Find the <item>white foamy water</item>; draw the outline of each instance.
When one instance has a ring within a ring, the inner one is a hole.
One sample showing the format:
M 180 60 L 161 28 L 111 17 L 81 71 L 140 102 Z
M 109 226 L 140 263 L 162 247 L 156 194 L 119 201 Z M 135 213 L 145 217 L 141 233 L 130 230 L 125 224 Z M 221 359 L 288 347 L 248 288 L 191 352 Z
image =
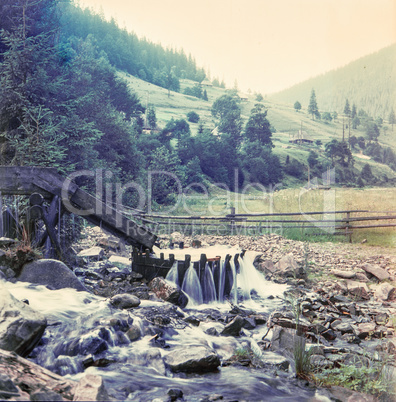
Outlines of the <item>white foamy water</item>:
M 85 292 L 77 292 L 71 289 L 50 290 L 43 286 L 29 284 L 21 282 L 14 283 L 6 282 L 0 285 L 6 287 L 17 299 L 28 299 L 31 307 L 45 315 L 50 320 L 58 321 L 58 325 L 48 326 L 44 334 L 45 344 L 38 347 L 36 362 L 71 379 L 77 380 L 87 373 L 93 373 L 103 376 L 108 392 L 116 400 L 125 400 L 142 402 L 151 401 L 157 398 L 164 399 L 169 388 L 178 388 L 183 390 L 185 401 L 199 401 L 211 394 L 220 393 L 227 400 L 287 401 L 294 402 L 307 400 L 313 395 L 313 391 L 304 391 L 282 379 L 269 376 L 263 372 L 235 367 L 221 367 L 214 373 L 183 375 L 168 373 L 163 358 L 177 346 L 191 348 L 198 345 L 204 345 L 214 350 L 223 360 L 228 358 L 244 345 L 249 344 L 256 354 L 261 354 L 256 342 L 267 328 L 263 326 L 251 331 L 246 331 L 246 335 L 238 338 L 209 335 L 204 332 L 213 326 L 220 333 L 225 324 L 221 322 L 211 321 L 201 322 L 198 327 L 190 326 L 165 329 L 164 338 L 170 349 L 157 347 L 152 343 L 152 333 L 142 333 L 142 337 L 136 341 L 117 342 L 117 337 L 114 331 L 103 323 L 116 314 L 125 314 L 132 319 L 134 324 L 144 331 L 143 319 L 135 315 L 142 308 L 161 308 L 165 303 L 143 300 L 139 308 L 124 312 L 110 307 L 107 300 Z M 107 358 L 115 362 L 106 367 L 90 367 L 83 372 L 82 362 L 86 355 L 69 356 L 64 354 L 56 354 L 57 347 L 77 337 L 82 343 L 99 334 L 103 334 L 105 328 L 108 348 L 104 353 Z M 250 272 L 251 267 L 247 260 L 244 266 L 248 284 L 253 277 L 254 289 L 260 294 L 270 294 L 274 296 L 281 290 L 276 285 L 260 281 L 254 283 L 256 273 Z M 268 311 L 275 308 L 274 300 L 258 298 L 255 302 L 249 299 L 248 303 L 256 303 L 257 311 Z M 230 310 L 230 303 L 194 306 L 190 314 L 198 313 L 207 307 L 225 312 Z M 262 289 L 268 286 L 273 289 Z

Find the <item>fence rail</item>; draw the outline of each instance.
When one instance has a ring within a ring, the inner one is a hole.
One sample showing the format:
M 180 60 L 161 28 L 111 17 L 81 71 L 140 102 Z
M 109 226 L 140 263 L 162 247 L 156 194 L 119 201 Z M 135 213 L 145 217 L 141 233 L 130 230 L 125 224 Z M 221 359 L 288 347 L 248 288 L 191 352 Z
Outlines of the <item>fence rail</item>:
M 221 216 L 178 216 L 155 214 L 146 214 L 142 211 L 132 214 L 134 219 L 140 221 L 156 233 L 165 231 L 169 234 L 175 231 L 179 231 L 185 234 L 217 234 L 230 235 L 237 234 L 258 235 L 272 233 L 280 233 L 289 230 L 299 230 L 304 234 L 316 236 L 324 235 L 335 236 L 346 236 L 351 243 L 354 230 L 364 229 L 385 228 L 396 227 L 396 211 L 343 210 L 339 211 L 318 211 L 302 212 L 237 214 L 233 211 L 229 214 Z M 375 224 L 368 224 L 375 221 Z M 290 219 L 287 217 L 295 217 Z

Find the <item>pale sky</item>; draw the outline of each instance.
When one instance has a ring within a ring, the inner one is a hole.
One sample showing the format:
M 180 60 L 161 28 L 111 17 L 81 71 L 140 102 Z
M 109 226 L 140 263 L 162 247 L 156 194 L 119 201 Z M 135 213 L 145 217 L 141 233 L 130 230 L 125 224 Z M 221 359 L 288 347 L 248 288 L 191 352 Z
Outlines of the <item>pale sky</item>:
M 199 66 L 210 70 L 211 75 L 225 80 L 227 86 L 232 87 L 236 78 L 240 89 L 268 94 L 291 86 L 312 77 L 342 66 L 352 61 L 381 49 L 396 42 L 396 0 L 78 0 L 81 6 L 104 12 L 106 17 L 114 17 L 122 27 L 165 47 L 171 46 L 193 56 Z

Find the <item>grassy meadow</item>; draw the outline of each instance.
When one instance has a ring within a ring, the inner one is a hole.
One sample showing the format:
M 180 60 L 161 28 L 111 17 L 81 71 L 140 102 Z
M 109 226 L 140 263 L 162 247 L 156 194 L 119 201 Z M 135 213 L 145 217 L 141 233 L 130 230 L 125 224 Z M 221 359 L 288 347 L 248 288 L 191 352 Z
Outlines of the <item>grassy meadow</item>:
M 230 213 L 230 207 L 235 207 L 236 213 L 271 213 L 304 212 L 341 210 L 396 211 L 396 189 L 383 187 L 358 189 L 336 187 L 329 190 L 318 189 L 307 191 L 297 179 L 287 176 L 282 180 L 282 186 L 275 189 L 269 188 L 248 188 L 244 194 L 230 192 L 207 183 L 208 195 L 193 194 L 182 197 L 175 205 L 164 208 L 158 212 L 171 215 L 180 215 L 223 216 Z M 308 104 L 310 94 L 304 99 L 298 99 L 303 106 L 302 111 L 296 112 L 292 105 L 273 102 L 265 98 L 262 102 L 268 110 L 267 117 L 275 131 L 273 135 L 274 151 L 283 164 L 288 156 L 306 164 L 310 150 L 314 150 L 320 155 L 324 155 L 324 146 L 291 144 L 289 140 L 302 128 L 313 141 L 321 140 L 323 145 L 333 139 L 341 140 L 343 133 L 343 122 L 340 116 L 336 122 L 327 123 L 311 119 L 303 105 Z M 155 106 L 158 126 L 163 128 L 170 119 L 187 119 L 186 114 L 191 111 L 198 113 L 205 128 L 215 129 L 215 122 L 211 114 L 212 103 L 226 92 L 223 88 L 205 87 L 209 100 L 206 101 L 180 93 L 171 92 L 169 98 L 167 90 L 146 82 L 124 73 L 118 73 L 125 78 L 144 106 L 151 103 Z M 356 229 L 352 238 L 353 242 L 359 242 L 366 238 L 368 245 L 396 246 L 396 228 Z M 386 176 L 390 179 L 396 179 L 396 173 L 387 166 L 376 162 L 363 155 L 355 153 L 355 167 L 360 170 L 368 162 L 376 178 Z M 379 140 L 380 144 L 396 149 L 396 128 L 384 123 Z M 248 94 L 248 100 L 241 102 L 242 116 L 245 122 L 256 102 L 254 94 Z M 309 240 L 325 240 L 345 241 L 344 236 L 331 237 L 313 236 Z M 284 235 L 295 238 L 303 236 L 302 230 L 283 230 Z M 181 93 L 187 87 L 196 85 L 193 81 L 181 80 Z M 189 122 L 192 134 L 196 136 L 198 124 Z M 365 134 L 360 130 L 351 130 L 351 135 L 360 136 Z M 344 121 L 344 136 L 348 139 L 348 130 Z M 374 225 L 376 221 L 372 221 L 367 224 Z M 305 234 L 310 232 L 306 229 Z

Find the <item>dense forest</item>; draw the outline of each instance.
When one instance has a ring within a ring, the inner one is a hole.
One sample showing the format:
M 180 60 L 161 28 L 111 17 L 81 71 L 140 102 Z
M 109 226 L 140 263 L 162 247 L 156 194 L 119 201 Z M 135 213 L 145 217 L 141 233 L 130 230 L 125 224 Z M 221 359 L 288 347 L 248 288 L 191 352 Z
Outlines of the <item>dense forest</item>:
M 222 135 L 216 136 L 204 128 L 198 137 L 192 137 L 186 120 L 171 121 L 158 134 L 142 135 L 144 108 L 136 96 L 116 74 L 116 66 L 137 73 L 142 70 L 154 78 L 159 71 L 170 66 L 163 61 L 168 57 L 173 64 L 171 71 L 197 76 L 201 70 L 197 69 L 193 60 L 188 61 L 184 55 L 165 50 L 144 40 L 138 41 L 135 36 L 117 28 L 113 22 L 107 22 L 101 17 L 79 9 L 70 4 L 53 0 L 30 1 L 25 0 L 1 2 L 1 21 L 0 108 L 1 164 L 52 166 L 65 173 L 78 169 L 105 168 L 111 170 L 116 177 L 124 182 L 134 180 L 143 184 L 148 170 L 164 170 L 176 175 L 183 185 L 202 182 L 204 175 L 233 188 L 235 169 L 241 169 L 239 153 L 242 144 L 243 130 L 239 105 L 233 96 L 227 94 L 213 106 L 213 117 L 217 118 Z M 260 119 L 259 124 L 265 124 L 265 140 L 261 141 L 258 134 L 252 135 L 252 142 L 256 141 L 255 158 L 262 154 L 271 155 L 270 132 L 265 110 L 259 108 L 251 113 Z M 169 202 L 176 184 L 167 177 L 157 177 L 153 184 L 153 196 L 158 203 Z M 116 58 L 118 51 L 116 46 L 110 46 L 118 41 L 127 55 Z M 265 184 L 277 178 L 275 172 L 273 177 L 262 177 Z M 260 162 L 275 166 L 268 158 Z M 147 64 L 140 61 L 145 53 Z M 183 68 L 178 61 L 186 61 Z M 245 147 L 245 152 L 254 152 Z M 176 139 L 176 146 L 170 144 Z
M 344 105 L 346 99 L 362 108 L 371 116 L 387 119 L 392 109 L 396 110 L 396 43 L 390 46 L 370 55 L 361 58 L 345 66 L 308 80 L 270 96 L 271 99 L 292 104 L 296 101 L 302 102 L 302 107 L 307 107 L 311 89 L 315 88 L 318 101 L 322 112 L 343 112 Z
M 172 91 L 180 91 L 179 79 L 187 78 L 196 82 L 188 94 L 205 100 L 206 92 L 198 85 L 205 77 L 205 71 L 197 67 L 194 59 L 183 52 L 164 48 L 117 27 L 115 21 L 106 21 L 104 17 L 79 8 L 67 1 L 51 0 L 3 0 L 0 4 L 0 153 L 0 164 L 50 166 L 65 174 L 80 169 L 106 169 L 112 172 L 112 177 L 122 183 L 133 182 L 147 189 L 150 180 L 153 200 L 158 207 L 173 202 L 181 185 L 187 191 L 201 192 L 209 182 L 230 190 L 245 183 L 257 183 L 264 186 L 279 182 L 285 174 L 305 181 L 305 165 L 291 158 L 282 166 L 278 157 L 273 152 L 273 129 L 267 118 L 267 110 L 259 96 L 247 119 L 242 118 L 241 100 L 235 90 L 226 90 L 211 104 L 211 115 L 216 124 L 216 132 L 200 124 L 196 135 L 191 134 L 189 122 L 198 123 L 199 115 L 193 111 L 184 119 L 172 119 L 163 127 L 156 127 L 155 105 L 143 106 L 137 96 L 116 71 L 121 70 Z M 319 158 L 314 149 L 306 162 L 318 174 L 329 166 L 335 166 L 339 172 L 340 182 L 351 184 L 366 184 L 373 178 L 368 171 L 363 177 L 354 167 L 351 148 L 363 146 L 360 139 L 353 144 L 333 140 L 325 146 L 325 157 Z M 364 147 L 396 167 L 393 151 L 375 147 L 375 129 L 372 138 L 363 139 Z M 128 205 L 136 206 L 136 193 L 126 195 Z M 164 171 L 168 173 L 149 176 L 149 171 Z M 148 124 L 151 130 L 149 135 L 144 132 Z M 370 125 L 373 120 L 367 116 L 366 120 Z M 223 86 L 214 78 L 215 85 Z

